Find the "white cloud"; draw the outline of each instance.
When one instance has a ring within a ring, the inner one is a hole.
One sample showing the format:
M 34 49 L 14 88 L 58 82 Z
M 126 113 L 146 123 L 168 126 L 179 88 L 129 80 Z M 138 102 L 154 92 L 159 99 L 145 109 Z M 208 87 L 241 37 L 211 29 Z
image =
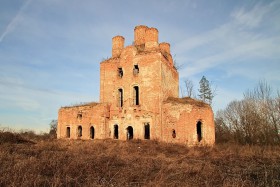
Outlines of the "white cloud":
M 7 35 L 14 30 L 17 25 L 22 19 L 22 14 L 23 12 L 28 6 L 32 0 L 26 0 L 28 1 L 24 2 L 22 6 L 18 12 L 15 16 L 6 27 L 4 31 L 0 36 L 0 44 L 6 36 Z
M 258 4 L 251 9 L 253 10 L 248 11 L 247 12 L 245 8 L 241 8 L 233 12 L 232 12 L 231 16 L 237 24 L 242 25 L 246 27 L 253 28 L 260 26 L 261 22 L 262 22 L 265 15 L 270 11 L 271 7 L 268 5 L 262 6 L 264 5 Z
M 257 30 L 252 30 L 252 28 L 261 27 L 264 17 L 269 16 L 270 12 L 276 8 L 270 4 L 263 6 L 257 4 L 250 10 L 246 11 L 245 8 L 241 8 L 235 11 L 231 14 L 232 19 L 227 23 L 217 28 L 202 34 L 186 39 L 175 46 L 175 49 L 178 59 L 186 59 L 186 68 L 180 71 L 181 75 L 191 76 L 224 64 L 232 63 L 232 69 L 235 63 L 238 67 L 246 58 L 247 63 L 259 58 L 264 59 L 269 64 L 269 58 L 280 59 L 280 36 L 276 35 L 258 32 Z M 251 71 L 258 67 L 257 61 L 254 66 L 252 63 Z M 270 19 L 280 18 L 280 12 L 278 15 Z M 194 55 L 196 51 L 199 51 L 199 56 Z M 243 75 L 247 76 L 248 72 Z

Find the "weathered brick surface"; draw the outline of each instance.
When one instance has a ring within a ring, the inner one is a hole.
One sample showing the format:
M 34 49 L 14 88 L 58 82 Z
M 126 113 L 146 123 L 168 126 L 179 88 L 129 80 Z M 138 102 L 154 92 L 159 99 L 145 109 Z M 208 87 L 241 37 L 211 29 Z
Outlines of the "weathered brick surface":
M 115 125 L 118 125 L 118 139 L 126 140 L 128 135 L 127 127 L 131 126 L 133 129 L 133 138 L 144 139 L 145 135 L 145 124 L 149 123 L 150 127 L 149 132 L 149 138 L 169 142 L 175 142 L 184 143 L 189 145 L 202 144 L 207 144 L 212 145 L 215 139 L 213 113 L 210 106 L 191 99 L 178 99 L 179 83 L 179 76 L 177 71 L 174 66 L 169 44 L 165 42 L 158 44 L 158 30 L 154 28 L 150 28 L 146 26 L 137 26 L 134 30 L 134 44 L 124 48 L 124 38 L 121 36 L 117 36 L 112 39 L 112 57 L 100 63 L 100 103 L 93 103 L 86 105 L 70 107 L 63 107 L 59 110 L 58 125 L 58 138 L 67 138 L 67 127 L 70 127 L 70 138 L 75 139 L 79 138 L 83 139 L 91 139 L 90 127 L 94 127 L 94 138 L 116 138 Z M 198 141 L 197 121 L 202 122 L 201 129 L 202 140 Z M 135 85 L 138 89 L 139 103 L 135 103 Z M 123 105 L 120 107 L 120 88 L 122 92 Z M 82 126 L 82 136 L 79 137 L 78 126 Z M 174 129 L 176 133 L 176 137 L 171 136 Z M 138 66 L 138 70 L 134 69 Z M 122 72 L 120 76 L 120 69 Z M 148 131 L 146 129 L 146 136 Z
M 94 137 L 99 139 L 106 138 L 106 120 L 108 116 L 109 118 L 109 112 L 107 104 L 91 103 L 90 104 L 79 106 L 68 107 L 64 107 L 60 108 L 58 116 L 58 127 L 57 132 L 58 138 L 66 138 L 66 131 L 67 127 L 70 127 L 70 138 L 73 139 L 77 139 L 78 137 L 78 126 L 82 126 L 82 134 L 81 139 L 90 139 L 90 127 L 94 127 L 95 132 L 95 136 Z M 79 115 L 83 115 L 81 117 L 77 116 Z
M 179 99 L 170 98 L 164 102 L 163 107 L 163 120 L 165 123 L 165 128 L 163 128 L 163 133 L 162 140 L 169 142 L 180 142 L 185 143 L 189 145 L 204 144 L 211 145 L 215 142 L 214 120 L 213 113 L 210 106 L 202 103 L 198 101 L 187 98 Z M 197 127 L 197 123 L 200 121 L 202 125 L 202 140 L 198 143 Z M 176 132 L 176 138 L 172 138 L 172 134 L 173 128 Z

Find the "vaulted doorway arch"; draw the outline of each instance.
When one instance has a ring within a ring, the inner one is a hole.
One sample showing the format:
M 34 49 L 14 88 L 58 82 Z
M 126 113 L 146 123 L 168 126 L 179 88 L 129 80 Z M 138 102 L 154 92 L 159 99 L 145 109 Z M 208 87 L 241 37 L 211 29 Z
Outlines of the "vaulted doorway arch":
M 127 130 L 127 140 L 133 139 L 133 128 L 130 126 L 128 126 L 126 130 Z

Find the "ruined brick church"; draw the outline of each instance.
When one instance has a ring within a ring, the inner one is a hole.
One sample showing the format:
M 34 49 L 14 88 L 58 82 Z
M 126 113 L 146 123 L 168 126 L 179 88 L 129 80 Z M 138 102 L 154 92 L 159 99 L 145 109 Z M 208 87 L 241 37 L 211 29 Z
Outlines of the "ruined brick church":
M 109 138 L 119 140 L 142 139 L 181 143 L 188 145 L 213 145 L 215 140 L 215 133 L 213 113 L 211 107 L 207 104 L 197 100 L 189 98 L 179 98 L 179 76 L 176 67 L 174 66 L 169 43 L 158 43 L 158 29 L 140 25 L 135 27 L 134 32 L 134 41 L 132 45 L 124 47 L 125 38 L 121 36 L 115 36 L 112 40 L 112 57 L 100 63 L 100 100 L 98 104 L 94 102 L 85 104 L 60 108 L 58 115 L 57 137 L 65 139 L 104 139 Z

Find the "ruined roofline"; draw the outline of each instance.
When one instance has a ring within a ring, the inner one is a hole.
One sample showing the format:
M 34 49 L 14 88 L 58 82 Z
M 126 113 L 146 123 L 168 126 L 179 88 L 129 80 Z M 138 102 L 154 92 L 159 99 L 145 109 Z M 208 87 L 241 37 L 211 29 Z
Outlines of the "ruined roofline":
M 200 107 L 205 107 L 209 108 L 210 106 L 210 108 L 212 107 L 208 104 L 200 100 L 194 99 L 189 97 L 177 98 L 173 97 L 169 97 L 163 102 L 166 103 L 176 103 L 187 104 L 194 105 Z
M 166 42 L 159 43 L 158 38 L 158 31 L 156 28 L 144 26 L 145 25 L 139 25 L 134 28 L 134 37 L 133 44 L 128 46 L 124 45 L 125 41 L 124 37 L 120 35 L 114 36 L 112 39 L 112 54 L 111 58 L 119 58 L 124 48 L 126 48 L 130 46 L 132 46 L 136 47 L 138 53 L 140 52 L 144 52 L 161 51 L 170 54 L 170 44 Z
M 83 103 L 70 105 L 66 106 L 62 106 L 61 108 L 72 108 L 86 106 L 95 106 L 101 103 L 93 102 L 85 102 Z

